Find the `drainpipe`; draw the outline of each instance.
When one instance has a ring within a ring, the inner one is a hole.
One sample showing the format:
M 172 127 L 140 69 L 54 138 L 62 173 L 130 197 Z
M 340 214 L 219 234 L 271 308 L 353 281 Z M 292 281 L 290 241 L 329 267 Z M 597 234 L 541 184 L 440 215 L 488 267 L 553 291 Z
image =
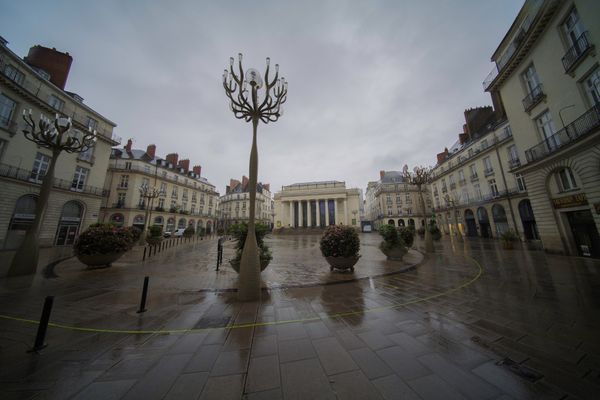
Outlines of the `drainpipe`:
M 496 142 L 495 146 L 495 150 L 500 168 L 501 173 L 504 186 L 506 190 L 506 194 L 509 206 L 509 208 L 514 228 L 515 228 L 515 232 L 520 239 L 520 236 L 516 221 L 509 191 L 506 181 L 504 172 L 501 160 L 499 154 L 498 145 Z

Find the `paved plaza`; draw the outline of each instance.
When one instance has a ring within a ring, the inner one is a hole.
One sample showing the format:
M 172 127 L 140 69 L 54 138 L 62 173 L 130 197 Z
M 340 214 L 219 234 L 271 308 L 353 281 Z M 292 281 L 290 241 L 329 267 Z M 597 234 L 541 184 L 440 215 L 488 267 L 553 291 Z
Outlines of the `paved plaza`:
M 455 243 L 446 238 L 436 244 L 436 253 L 425 257 L 413 250 L 402 263 L 388 262 L 377 248 L 379 234 L 361 234 L 361 259 L 354 273 L 331 273 L 319 252 L 317 235 L 274 236 L 266 239 L 275 257 L 263 276 L 262 302 L 244 303 L 236 302 L 236 276 L 226 262 L 233 253 L 233 242 L 225 242 L 225 264 L 216 272 L 216 239 L 212 239 L 175 246 L 142 262 L 140 249 L 133 250 L 110 268 L 89 270 L 71 258 L 40 269 L 35 277 L 2 279 L 0 283 L 0 387 L 1 399 L 164 399 L 458 399 L 597 398 L 600 391 L 600 262 L 588 259 L 547 255 L 543 252 L 520 249 L 504 251 L 498 242 L 481 239 Z M 56 296 L 45 348 L 38 354 L 26 353 L 33 343 L 43 300 L 46 295 Z M 143 277 L 150 276 L 147 313 L 137 314 Z

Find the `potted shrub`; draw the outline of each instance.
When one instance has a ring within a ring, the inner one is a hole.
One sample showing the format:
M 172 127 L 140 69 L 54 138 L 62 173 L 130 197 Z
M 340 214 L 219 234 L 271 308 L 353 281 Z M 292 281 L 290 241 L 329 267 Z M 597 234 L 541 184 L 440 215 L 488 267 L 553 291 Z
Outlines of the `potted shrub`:
M 411 248 L 414 242 L 415 232 L 414 228 L 412 229 L 404 227 L 397 227 L 398 233 L 404 244 L 407 248 Z
M 127 251 L 132 248 L 135 242 L 135 231 L 139 232 L 139 229 L 133 230 L 129 228 L 120 228 L 116 227 L 111 224 L 94 224 L 80 234 L 74 245 L 74 252 L 78 259 L 83 263 L 89 266 L 109 266 Z
M 442 235 L 440 229 L 439 229 L 434 221 L 431 221 L 429 226 L 429 230 L 432 236 L 432 239 L 436 241 L 438 241 L 441 239 Z
M 388 260 L 401 260 L 407 251 L 406 245 L 398 229 L 392 225 L 384 225 L 380 227 L 379 232 L 383 239 L 380 245 L 380 250 L 387 256 Z M 410 235 L 412 245 L 412 234 L 409 229 L 403 228 L 404 235 Z
M 320 247 L 322 254 L 330 265 L 330 270 L 338 269 L 354 271 L 354 266 L 360 257 L 358 253 L 360 249 L 360 242 L 358 234 L 355 228 L 348 226 L 338 226 L 332 225 L 326 229 L 320 241 Z
M 146 238 L 146 242 L 151 246 L 155 246 L 161 243 L 163 239 L 162 226 L 154 225 L 149 228 L 148 234 Z
M 423 227 L 419 227 L 421 228 L 418 228 L 416 232 L 422 240 L 423 238 L 424 240 L 425 232 L 425 228 Z
M 244 223 L 236 224 L 229 227 L 228 232 L 233 238 L 236 241 L 235 246 L 236 249 L 234 258 L 229 261 L 234 270 L 239 273 L 241 258 L 248 230 L 248 226 L 245 222 Z M 260 263 L 261 271 L 265 270 L 272 258 L 272 255 L 268 247 L 264 242 L 264 238 L 268 232 L 268 228 L 265 224 L 255 223 L 255 232 L 257 243 L 259 250 Z
M 195 234 L 195 230 L 193 226 L 190 225 L 184 230 L 183 235 L 186 238 L 191 238 Z
M 510 229 L 501 234 L 500 237 L 503 243 L 503 245 L 504 249 L 509 250 L 513 249 L 514 247 L 514 243 L 520 240 L 519 236 L 518 236 L 514 230 Z

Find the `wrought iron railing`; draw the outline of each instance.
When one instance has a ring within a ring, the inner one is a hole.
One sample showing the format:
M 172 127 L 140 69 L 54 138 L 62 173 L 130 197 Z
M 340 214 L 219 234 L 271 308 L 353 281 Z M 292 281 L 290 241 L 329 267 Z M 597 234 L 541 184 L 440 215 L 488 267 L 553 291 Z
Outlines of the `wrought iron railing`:
M 591 46 L 587 36 L 587 31 L 581 34 L 576 40 L 572 47 L 568 49 L 564 56 L 562 57 L 562 61 L 565 71 L 569 72 L 571 69 L 577 62 L 586 52 Z
M 559 131 L 536 145 L 525 151 L 526 158 L 528 163 L 539 160 L 582 137 L 595 131 L 600 127 L 600 105 L 596 104 L 579 117 L 574 121 Z
M 494 174 L 494 172 L 493 168 L 488 168 L 490 169 L 485 169 L 484 172 L 485 177 L 487 177 Z
M 522 101 L 525 111 L 529 111 L 537 104 L 546 96 L 543 90 L 542 84 L 538 84 L 537 86 L 533 88 L 530 92 Z
M 36 185 L 41 185 L 44 176 L 29 170 L 6 164 L 0 164 L 0 177 L 8 178 L 30 183 Z M 106 196 L 107 192 L 102 188 L 95 187 L 87 185 L 79 185 L 78 183 L 74 186 L 73 180 L 67 180 L 56 178 L 54 180 L 53 187 L 59 189 L 101 196 Z
M 509 159 L 509 165 L 511 169 L 519 167 L 521 164 L 520 159 L 516 158 L 514 159 Z

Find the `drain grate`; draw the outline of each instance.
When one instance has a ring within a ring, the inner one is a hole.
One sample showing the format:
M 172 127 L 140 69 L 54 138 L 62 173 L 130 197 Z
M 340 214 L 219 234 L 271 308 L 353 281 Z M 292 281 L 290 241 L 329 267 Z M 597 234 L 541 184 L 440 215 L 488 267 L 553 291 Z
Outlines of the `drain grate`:
M 516 362 L 509 358 L 505 358 L 497 362 L 496 365 L 503 366 L 509 369 L 513 373 L 531 382 L 535 382 L 543 378 L 542 374 L 534 370 Z

